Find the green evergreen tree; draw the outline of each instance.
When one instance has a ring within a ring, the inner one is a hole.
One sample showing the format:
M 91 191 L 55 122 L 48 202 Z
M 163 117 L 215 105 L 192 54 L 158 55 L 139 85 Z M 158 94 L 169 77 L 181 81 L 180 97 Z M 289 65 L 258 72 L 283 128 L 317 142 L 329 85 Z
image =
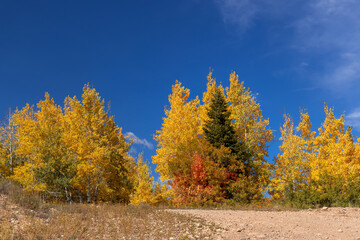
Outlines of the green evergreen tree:
M 223 146 L 227 147 L 234 151 L 237 140 L 234 129 L 231 124 L 230 113 L 227 108 L 228 108 L 225 98 L 219 88 L 217 88 L 214 94 L 212 99 L 207 113 L 209 118 L 209 120 L 205 122 L 204 128 L 204 132 L 206 140 L 211 143 L 214 147 L 219 148 Z
M 232 154 L 236 155 L 238 160 L 246 164 L 246 151 L 242 142 L 238 142 L 236 134 L 234 129 L 231 123 L 230 113 L 228 110 L 228 106 L 225 97 L 219 88 L 217 88 L 211 100 L 209 108 L 207 113 L 209 120 L 205 122 L 203 129 L 204 131 L 205 139 L 215 147 L 218 148 L 224 146 L 230 149 Z M 222 162 L 221 164 L 225 167 L 229 167 L 230 162 Z M 236 173 L 240 173 L 238 170 Z

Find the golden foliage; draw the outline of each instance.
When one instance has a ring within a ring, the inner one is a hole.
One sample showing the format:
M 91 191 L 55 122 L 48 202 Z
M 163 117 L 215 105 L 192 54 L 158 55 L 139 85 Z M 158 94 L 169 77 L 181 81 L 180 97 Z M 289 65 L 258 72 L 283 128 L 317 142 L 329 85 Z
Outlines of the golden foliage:
M 68 148 L 74 152 L 77 163 L 76 170 L 76 176 L 72 181 L 73 185 L 86 195 L 88 202 L 97 201 L 100 192 L 100 199 L 104 200 L 121 201 L 127 202 L 129 195 L 128 176 L 127 171 L 129 171 L 132 165 L 132 158 L 128 153 L 129 145 L 125 140 L 121 130 L 116 124 L 113 117 L 105 111 L 104 102 L 96 91 L 87 84 L 84 86 L 81 102 L 75 97 L 65 99 L 65 119 L 66 129 L 64 139 Z
M 16 135 L 16 124 L 10 111 L 9 110 L 9 115 L 7 120 L 5 124 L 0 127 L 0 176 L 4 177 L 8 177 L 13 174 L 13 169 L 21 163 L 21 159 L 16 155 L 16 149 L 18 146 Z
M 27 189 L 40 191 L 53 190 L 53 186 L 49 186 L 46 182 L 39 178 L 38 172 L 51 161 L 62 161 L 62 157 L 66 154 L 62 146 L 63 120 L 63 114 L 60 106 L 55 105 L 54 101 L 47 92 L 44 97 L 46 98 L 37 104 L 38 111 L 34 112 L 32 107 L 27 105 L 20 111 L 16 111 L 13 117 L 17 127 L 17 132 L 18 146 L 16 149 L 16 153 L 20 158 L 24 159 L 25 163 L 14 168 L 14 173 L 11 178 L 19 182 Z
M 131 189 L 130 174 L 132 173 L 133 159 L 128 153 L 130 145 L 122 134 L 122 130 L 116 124 L 113 117 L 108 115 L 104 107 L 104 102 L 96 91 L 88 85 L 84 86 L 81 102 L 75 97 L 65 99 L 64 113 L 61 107 L 55 104 L 47 92 L 44 99 L 37 104 L 37 110 L 28 104 L 22 109 L 15 112 L 11 118 L 14 123 L 17 143 L 15 153 L 22 163 L 16 163 L 13 173 L 10 177 L 21 184 L 28 190 L 42 191 L 47 194 L 53 194 L 71 201 L 73 196 L 78 196 L 81 202 L 82 197 L 86 196 L 88 203 L 96 200 L 128 202 Z M 6 142 L 2 138 L 2 143 Z
M 162 180 L 174 180 L 170 183 L 174 189 L 174 197 L 175 201 L 183 204 L 190 201 L 196 191 L 189 192 L 184 190 L 190 186 L 209 190 L 206 186 L 199 186 L 192 182 L 193 176 L 192 166 L 194 157 L 199 151 L 207 163 L 212 162 L 219 165 L 221 161 L 230 161 L 228 180 L 214 182 L 213 189 L 208 194 L 212 195 L 216 192 L 218 200 L 224 197 L 231 197 L 240 191 L 242 196 L 250 200 L 254 198 L 262 199 L 266 185 L 269 184 L 270 166 L 265 160 L 267 153 L 267 144 L 273 137 L 272 132 L 268 127 L 269 121 L 263 118 L 260 106 L 256 101 L 255 96 L 238 81 L 238 77 L 234 72 L 230 76 L 230 87 L 225 90 L 221 85 L 217 85 L 211 71 L 207 77 L 207 89 L 203 94 L 201 105 L 198 96 L 193 100 L 189 100 L 190 90 L 185 88 L 177 80 L 172 89 L 172 93 L 169 97 L 170 108 L 166 109 L 161 130 L 157 132 L 154 138 L 158 143 L 156 154 L 152 159 L 154 164 L 157 164 L 157 170 L 160 174 Z M 207 113 L 211 99 L 217 88 L 225 95 L 239 142 L 244 142 L 251 156 L 247 168 L 250 178 L 244 180 L 241 175 L 245 168 L 240 161 L 225 153 L 224 149 L 220 150 L 218 155 L 214 154 L 215 150 L 208 149 L 204 152 L 205 141 L 203 135 L 203 127 L 208 117 Z M 213 177 L 215 173 L 205 167 L 209 177 Z M 226 188 L 234 193 L 225 194 Z M 214 199 L 212 196 L 206 199 Z M 233 177 L 230 173 L 238 176 Z M 184 196 L 185 192 L 188 197 Z M 207 160 L 210 156 L 211 160 Z
M 277 199 L 284 197 L 285 192 L 291 191 L 293 192 L 300 191 L 304 188 L 304 184 L 308 183 L 308 170 L 309 164 L 305 149 L 304 148 L 305 142 L 303 138 L 295 134 L 294 124 L 291 119 L 288 115 L 284 115 L 285 121 L 281 129 L 281 137 L 282 145 L 278 148 L 280 148 L 280 152 L 274 162 L 274 166 L 275 170 L 273 179 L 272 180 L 272 185 L 274 192 L 274 198 Z M 299 124 L 301 129 L 304 124 L 304 122 Z
M 253 149 L 254 158 L 264 161 L 264 157 L 268 155 L 267 147 L 267 143 L 273 139 L 273 135 L 272 130 L 268 128 L 269 120 L 263 118 L 262 111 L 259 103 L 256 102 L 256 98 L 252 92 L 248 89 L 246 89 L 243 82 L 239 83 L 238 75 L 234 72 L 230 74 L 230 87 L 226 88 L 227 100 L 230 106 L 231 117 L 234 119 L 234 128 L 238 136 L 239 140 L 245 142 L 249 149 Z
M 190 93 L 190 90 L 183 87 L 180 82 L 176 81 L 172 88 L 172 93 L 169 97 L 170 109 L 165 109 L 165 113 L 166 117 L 163 118 L 163 122 L 161 130 L 157 131 L 153 138 L 158 142 L 158 148 L 156 151 L 156 155 L 152 157 L 153 164 L 157 164 L 156 171 L 160 173 L 162 182 L 172 178 L 174 172 L 178 171 L 178 169 L 183 167 L 190 168 L 191 160 L 191 156 L 197 147 L 199 139 L 198 132 L 200 128 L 199 123 L 198 112 L 199 100 L 198 98 L 188 101 Z
M 148 165 L 143 160 L 143 158 L 142 154 L 139 154 L 136 166 L 135 175 L 133 181 L 134 187 L 134 191 L 131 193 L 130 198 L 130 204 L 137 205 L 144 203 L 149 204 L 155 204 L 156 202 L 155 195 L 153 191 L 154 181 L 154 177 L 151 177 L 151 173 L 150 173 Z
M 351 126 L 345 129 L 344 114 L 340 118 L 336 118 L 332 109 L 326 106 L 324 107 L 325 119 L 320 128 L 318 128 L 318 134 L 311 131 L 311 123 L 308 113 L 301 113 L 301 121 L 297 128 L 297 134 L 294 130 L 293 124 L 289 116 L 285 116 L 285 122 L 281 130 L 282 136 L 280 139 L 283 143 L 280 147 L 281 152 L 275 160 L 275 167 L 274 178 L 272 179 L 273 197 L 276 199 L 283 199 L 288 195 L 290 201 L 300 201 L 301 204 L 318 204 L 323 205 L 359 203 L 360 189 L 358 186 L 359 180 L 359 144 L 354 142 Z

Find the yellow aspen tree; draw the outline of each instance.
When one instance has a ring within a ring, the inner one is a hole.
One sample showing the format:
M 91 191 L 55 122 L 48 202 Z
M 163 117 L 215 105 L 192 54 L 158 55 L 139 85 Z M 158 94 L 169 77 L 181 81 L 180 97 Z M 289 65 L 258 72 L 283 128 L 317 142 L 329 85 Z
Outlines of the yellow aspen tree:
M 6 149 L 4 148 L 2 143 L 0 141 L 0 178 L 4 178 L 10 175 L 10 170 L 8 162 L 7 153 Z
M 354 141 L 352 134 L 352 128 L 348 127 L 340 136 L 338 139 L 337 146 L 337 156 L 338 154 L 337 160 L 339 176 L 341 176 L 345 179 L 344 185 L 346 186 L 352 181 L 352 177 L 354 177 L 357 172 L 357 171 L 354 172 L 355 169 L 353 167 L 356 160 L 356 154 L 355 156 L 356 151 Z
M 200 128 L 200 123 L 198 113 L 199 99 L 197 98 L 189 101 L 190 90 L 183 87 L 180 82 L 177 81 L 172 87 L 172 93 L 169 97 L 170 109 L 165 109 L 165 115 L 161 130 L 158 130 L 154 136 L 154 140 L 158 142 L 158 147 L 155 154 L 152 158 L 153 163 L 157 165 L 156 171 L 160 173 L 161 179 L 163 181 L 170 180 L 176 171 L 189 171 L 192 159 L 192 155 L 197 148 L 199 140 L 198 132 Z
M 302 147 L 302 152 L 301 152 L 303 160 L 304 160 L 301 165 L 302 177 L 303 177 L 302 181 L 303 181 L 302 185 L 303 189 L 307 188 L 310 184 L 311 176 L 310 164 L 313 159 L 316 158 L 315 145 L 314 147 L 315 132 L 311 130 L 312 123 L 310 121 L 310 117 L 308 113 L 304 111 L 300 111 L 300 122 L 296 129 L 300 135 Z
M 360 138 L 358 138 L 356 143 L 354 144 L 355 146 L 354 158 L 352 162 L 351 163 L 351 172 L 353 176 L 352 175 L 352 179 L 359 179 L 359 183 L 360 181 Z
M 155 201 L 154 199 L 155 204 L 168 204 L 173 194 L 173 192 L 171 188 L 170 188 L 168 184 L 163 183 L 159 180 L 157 181 L 156 182 L 154 188 L 154 195 Z
M 8 119 L 7 119 L 3 126 L 0 127 L 0 140 L 1 144 L 0 151 L 0 176 L 5 177 L 10 177 L 13 173 L 13 169 L 17 166 L 21 164 L 21 160 L 16 154 L 16 149 L 18 145 L 18 141 L 16 137 L 16 126 L 11 111 L 9 111 Z
M 45 99 L 41 101 L 37 105 L 38 111 L 34 113 L 36 123 L 35 126 L 35 136 L 32 138 L 34 142 L 33 147 L 33 161 L 38 164 L 35 169 L 35 177 L 46 186 L 46 191 L 53 194 L 57 198 L 65 196 L 67 201 L 71 203 L 72 188 L 71 181 L 75 174 L 75 164 L 73 156 L 67 148 L 64 141 L 64 116 L 61 107 L 55 104 L 55 103 L 48 93 L 45 93 Z
M 31 105 L 27 104 L 20 110 L 16 110 L 13 116 L 14 121 L 17 127 L 16 128 L 16 136 L 18 140 L 18 147 L 15 152 L 23 158 L 26 159 L 30 157 L 32 153 L 32 149 L 34 144 L 34 141 L 32 141 L 32 137 L 27 133 L 33 132 L 35 131 L 36 123 L 34 113 L 34 106 L 29 106 Z
M 315 132 L 311 130 L 312 123 L 310 121 L 310 117 L 308 113 L 303 111 L 300 112 L 300 117 L 301 121 L 296 129 L 300 134 L 304 141 L 304 149 L 306 157 L 307 160 L 308 158 L 308 162 L 309 162 L 316 157 L 316 153 L 314 151 L 315 146 L 314 145 L 315 136 Z
M 104 175 L 104 180 L 102 183 L 102 187 L 100 190 L 100 199 L 104 201 L 120 202 L 125 203 L 129 203 L 129 197 L 132 187 L 131 177 L 134 173 L 134 169 L 135 165 L 133 157 L 129 153 L 131 142 L 127 142 L 125 137 L 122 132 L 122 128 L 119 128 L 116 124 L 113 116 L 111 116 L 106 119 L 106 123 L 104 129 L 104 136 L 102 143 L 106 149 L 103 157 L 102 164 Z
M 86 84 L 83 89 L 82 98 L 80 102 L 76 97 L 71 98 L 67 97 L 65 100 L 65 117 L 66 125 L 65 140 L 67 147 L 73 151 L 77 162 L 76 171 L 76 175 L 73 181 L 74 186 L 79 189 L 79 197 L 86 195 L 88 204 L 99 199 L 105 200 L 127 202 L 130 191 L 130 185 L 128 173 L 131 165 L 131 158 L 128 153 L 130 144 L 126 142 L 121 130 L 116 124 L 113 117 L 109 116 L 104 106 L 104 101 L 95 90 Z
M 354 192 L 352 188 L 354 187 L 353 176 L 354 176 L 353 167 L 356 160 L 356 149 L 350 127 L 345 131 L 344 117 L 344 113 L 340 118 L 336 118 L 333 112 L 333 109 L 326 106 L 325 105 L 324 110 L 326 116 L 322 126 L 318 129 L 319 133 L 314 139 L 314 153 L 312 158 L 310 158 L 310 172 L 311 188 L 315 197 L 317 204 L 330 206 L 334 204 L 344 204 L 350 200 L 351 196 Z
M 288 115 L 284 115 L 285 121 L 281 129 L 281 135 L 280 139 L 282 143 L 280 147 L 280 152 L 274 162 L 274 169 L 275 167 L 274 175 L 272 179 L 272 183 L 273 195 L 274 199 L 280 199 L 300 191 L 304 189 L 306 183 L 308 178 L 308 161 L 306 157 L 305 145 L 305 141 L 302 137 L 298 136 L 295 132 L 294 125 L 291 119 Z M 305 124 L 303 120 L 299 125 L 301 129 Z
M 354 145 L 354 156 L 351 162 L 349 168 L 350 168 L 349 179 L 350 177 L 351 181 L 349 184 L 348 189 L 352 190 L 349 194 L 349 204 L 353 204 L 354 203 L 358 205 L 359 207 L 360 203 L 360 137 Z
M 311 178 L 316 181 L 323 177 L 325 173 L 326 174 L 335 177 L 342 177 L 347 175 L 347 171 L 344 171 L 344 167 L 342 166 L 346 161 L 347 157 L 344 158 L 345 151 L 353 151 L 350 149 L 344 149 L 345 146 L 350 147 L 348 144 L 349 139 L 345 132 L 344 123 L 344 115 L 337 119 L 334 115 L 333 110 L 325 105 L 324 110 L 326 115 L 325 120 L 322 124 L 322 126 L 318 129 L 319 133 L 314 140 L 314 144 L 316 156 L 310 163 L 311 171 Z
M 60 106 L 55 105 L 54 101 L 46 92 L 45 99 L 37 104 L 38 111 L 34 112 L 28 105 L 21 111 L 17 111 L 14 116 L 17 123 L 17 131 L 19 134 L 19 145 L 17 149 L 17 153 L 21 158 L 25 159 L 25 164 L 15 169 L 15 173 L 12 178 L 20 183 L 28 189 L 42 191 L 61 197 L 66 195 L 67 200 L 70 201 L 70 181 L 74 174 L 73 163 L 71 157 L 68 152 L 63 141 L 63 131 L 64 123 L 62 110 Z
M 156 199 L 153 191 L 154 183 L 154 177 L 151 177 L 151 173 L 150 173 L 148 165 L 143 161 L 143 157 L 142 154 L 139 154 L 136 166 L 135 174 L 134 179 L 134 188 L 133 192 L 130 196 L 130 204 L 135 205 L 144 204 L 142 203 L 149 204 L 155 204 Z
M 269 181 L 270 171 L 270 164 L 266 162 L 265 157 L 268 157 L 268 148 L 267 144 L 273 139 L 273 135 L 272 130 L 268 127 L 269 123 L 269 120 L 263 117 L 261 108 L 259 103 L 257 103 L 255 95 L 248 89 L 246 89 L 243 82 L 239 82 L 238 75 L 234 72 L 232 72 L 229 78 L 231 86 L 226 88 L 227 100 L 229 104 L 230 117 L 233 119 L 233 123 L 234 129 L 238 138 L 238 142 L 242 142 L 247 149 L 250 156 L 248 162 L 244 162 L 247 174 L 245 174 L 252 177 L 246 181 L 251 183 L 252 193 L 255 196 L 261 197 Z
M 24 108 L 20 110 L 16 110 L 13 116 L 14 121 L 16 125 L 16 137 L 18 140 L 18 146 L 15 152 L 22 160 L 23 158 L 23 163 L 15 167 L 13 174 L 10 178 L 15 181 L 19 182 L 23 186 L 25 190 L 34 191 L 46 191 L 46 185 L 37 179 L 35 173 L 35 169 L 42 164 L 41 160 L 35 150 L 36 146 L 36 137 L 38 133 L 36 123 L 33 106 L 27 104 Z
M 268 156 L 268 148 L 267 143 L 273 139 L 273 135 L 272 130 L 268 128 L 269 123 L 269 119 L 264 119 L 260 105 L 256 100 L 256 98 L 252 92 L 244 87 L 244 82 L 239 82 L 238 76 L 234 72 L 230 74 L 230 87 L 226 88 L 227 100 L 230 105 L 231 118 L 233 119 L 234 128 L 240 141 L 244 141 L 254 152 L 258 156 L 253 156 L 257 159 L 264 160 L 264 156 Z
M 355 205 L 359 206 L 360 202 L 360 166 L 358 158 L 358 152 L 357 147 L 354 140 L 352 133 L 352 127 L 348 127 L 343 137 L 339 139 L 340 146 L 342 146 L 341 163 L 341 167 L 340 172 L 346 173 L 343 175 L 344 179 L 344 185 L 341 190 L 342 190 L 342 198 L 346 205 L 349 206 Z

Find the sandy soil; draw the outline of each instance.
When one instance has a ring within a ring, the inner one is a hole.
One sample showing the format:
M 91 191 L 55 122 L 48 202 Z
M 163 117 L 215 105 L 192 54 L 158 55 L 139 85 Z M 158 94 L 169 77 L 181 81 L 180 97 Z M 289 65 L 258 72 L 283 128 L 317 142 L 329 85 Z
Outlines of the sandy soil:
M 354 240 L 360 240 L 360 208 L 325 208 L 316 210 L 312 209 L 297 211 L 251 211 L 229 210 L 170 210 L 178 213 L 195 215 L 220 225 L 225 229 L 221 234 L 221 239 L 235 239 L 239 240 L 256 239 L 289 239 L 293 240 L 304 239 L 331 239 Z

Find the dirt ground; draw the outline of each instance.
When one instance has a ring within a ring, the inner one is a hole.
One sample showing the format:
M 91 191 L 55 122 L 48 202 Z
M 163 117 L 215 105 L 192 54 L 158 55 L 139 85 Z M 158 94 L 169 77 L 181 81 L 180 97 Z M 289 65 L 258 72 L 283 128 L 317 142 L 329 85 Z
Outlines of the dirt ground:
M 224 228 L 220 234 L 221 239 L 235 239 L 239 240 L 258 239 L 289 239 L 293 240 L 304 239 L 314 240 L 319 239 L 331 239 L 354 240 L 360 240 L 360 208 L 324 208 L 322 209 L 314 209 L 295 211 L 250 211 L 232 210 L 171 210 L 179 213 L 195 215 L 218 224 Z

